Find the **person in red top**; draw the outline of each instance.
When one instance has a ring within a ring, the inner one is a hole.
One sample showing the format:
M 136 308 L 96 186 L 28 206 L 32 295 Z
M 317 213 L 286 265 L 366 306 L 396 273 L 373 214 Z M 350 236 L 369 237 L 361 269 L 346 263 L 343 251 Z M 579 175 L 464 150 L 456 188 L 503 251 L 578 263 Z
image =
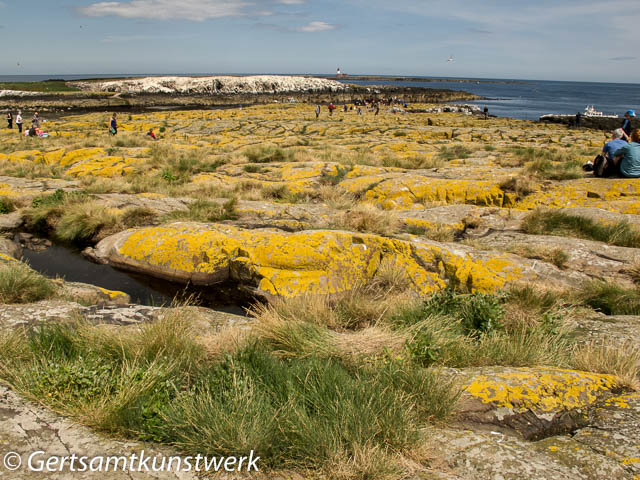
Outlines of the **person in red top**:
M 149 128 L 151 129 L 147 132 L 147 135 L 151 137 L 153 140 L 157 140 L 157 138 L 153 130 L 153 128 Z
M 335 109 L 335 105 L 332 103 L 331 102 L 328 106 L 329 111 L 329 115 L 332 116 L 333 110 Z

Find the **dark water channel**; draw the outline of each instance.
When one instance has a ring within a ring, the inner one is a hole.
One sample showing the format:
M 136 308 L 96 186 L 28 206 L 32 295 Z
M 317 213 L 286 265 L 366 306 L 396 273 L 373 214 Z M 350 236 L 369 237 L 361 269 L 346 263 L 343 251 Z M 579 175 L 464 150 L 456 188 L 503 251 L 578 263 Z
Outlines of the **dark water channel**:
M 50 278 L 60 277 L 71 282 L 80 282 L 95 285 L 106 289 L 122 291 L 130 295 L 132 303 L 155 306 L 169 306 L 175 298 L 179 300 L 189 298 L 192 303 L 219 311 L 242 315 L 246 314 L 244 308 L 249 307 L 254 300 L 233 285 L 225 284 L 206 287 L 185 285 L 134 273 L 123 271 L 107 265 L 96 264 L 83 257 L 78 250 L 55 244 L 41 251 L 23 249 L 23 258 L 32 268 Z

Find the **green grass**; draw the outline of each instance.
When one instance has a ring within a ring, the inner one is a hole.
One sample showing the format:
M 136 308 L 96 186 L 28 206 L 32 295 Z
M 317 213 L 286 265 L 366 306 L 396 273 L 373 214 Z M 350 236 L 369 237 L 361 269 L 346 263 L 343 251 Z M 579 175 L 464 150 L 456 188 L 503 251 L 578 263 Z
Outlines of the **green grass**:
M 632 288 L 623 287 L 610 282 L 600 281 L 593 281 L 585 284 L 575 294 L 576 300 L 581 304 L 602 312 L 607 315 L 640 315 L 640 288 L 636 287 Z
M 589 218 L 575 215 L 567 214 L 560 211 L 548 210 L 536 210 L 525 217 L 521 225 L 522 230 L 526 233 L 532 234 L 568 236 L 604 242 L 609 244 L 626 247 L 636 248 L 640 247 L 640 231 L 625 221 L 609 224 L 600 223 Z
M 462 145 L 454 145 L 449 147 L 445 146 L 441 148 L 437 155 L 438 158 L 445 161 L 448 161 L 456 159 L 465 159 L 469 157 L 472 152 L 469 148 Z
M 18 391 L 86 424 L 112 433 L 170 444 L 189 454 L 230 455 L 246 454 L 250 449 L 262 458 L 261 467 L 284 468 L 324 468 L 340 456 L 350 463 L 361 451 L 406 452 L 421 439 L 421 430 L 428 422 L 447 418 L 460 394 L 452 382 L 434 371 L 390 360 L 373 365 L 346 365 L 338 359 L 311 357 L 293 360 L 278 357 L 264 344 L 251 342 L 218 360 L 211 360 L 198 340 L 203 333 L 195 330 L 186 315 L 173 312 L 163 319 L 135 330 L 113 330 L 79 321 L 47 325 L 35 330 L 21 329 L 0 333 L 0 377 Z
M 248 173 L 258 173 L 262 172 L 263 168 L 259 165 L 251 164 L 247 164 L 243 166 L 243 170 Z
M 150 225 L 156 223 L 158 216 L 155 211 L 147 207 L 130 207 L 124 211 L 120 219 L 121 223 L 127 228 Z
M 292 160 L 293 156 L 293 151 L 273 146 L 262 146 L 258 147 L 254 147 L 242 152 L 250 163 L 288 162 Z
M 239 217 L 236 211 L 237 199 L 234 197 L 222 203 L 207 200 L 199 199 L 189 204 L 188 211 L 179 210 L 173 212 L 164 217 L 166 221 L 184 220 L 202 222 L 217 222 L 225 220 L 232 220 Z
M 12 200 L 7 197 L 1 197 L 0 200 L 0 214 L 6 214 L 10 213 L 15 210 L 15 204 Z
M 29 303 L 49 298 L 55 294 L 56 287 L 50 280 L 36 272 L 23 263 L 15 261 L 4 264 L 0 264 L 0 303 Z
M 549 304 L 547 298 L 524 290 L 516 293 L 506 293 L 500 296 L 483 294 L 457 294 L 451 291 L 445 291 L 420 304 L 411 306 L 396 313 L 391 320 L 395 327 L 409 335 L 406 345 L 408 354 L 412 360 L 424 366 L 439 365 L 458 368 L 478 366 L 501 365 L 511 366 L 566 365 L 568 361 L 567 352 L 567 338 L 557 328 L 559 312 L 555 300 Z M 534 321 L 526 321 L 528 316 Z
M 582 163 L 578 160 L 568 160 L 560 162 L 554 162 L 546 158 L 539 158 L 529 163 L 528 163 L 525 169 L 527 173 L 535 175 L 540 178 L 550 180 L 564 180 L 575 179 L 583 177 L 584 173 L 582 169 Z
M 48 93 L 63 92 L 75 92 L 80 91 L 78 88 L 72 87 L 62 80 L 46 80 L 48 81 L 34 82 L 0 82 L 0 90 L 12 90 L 36 92 Z
M 55 235 L 60 241 L 79 244 L 91 243 L 95 236 L 103 229 L 108 230 L 113 229 L 119 224 L 119 220 L 115 213 L 110 209 L 98 202 L 93 201 L 73 204 L 63 210 L 59 219 L 54 228 Z

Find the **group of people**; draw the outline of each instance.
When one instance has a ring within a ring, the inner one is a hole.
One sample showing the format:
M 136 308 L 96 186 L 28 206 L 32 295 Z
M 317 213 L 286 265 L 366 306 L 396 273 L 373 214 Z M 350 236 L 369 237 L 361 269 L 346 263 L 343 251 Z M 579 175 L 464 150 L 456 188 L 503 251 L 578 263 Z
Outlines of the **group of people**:
M 361 106 L 365 106 L 368 112 L 373 113 L 375 117 L 379 114 L 380 108 L 379 103 L 366 103 L 366 101 L 355 101 L 353 106 L 349 106 L 346 104 L 343 105 L 343 112 L 347 113 L 347 112 L 355 110 L 358 115 L 362 115 L 363 111 Z M 328 104 L 327 108 L 329 112 L 329 116 L 332 116 L 337 107 L 332 102 Z M 318 103 L 315 108 L 315 113 L 317 119 L 320 115 L 321 111 L 321 107 Z
M 118 131 L 117 113 L 113 113 L 109 123 L 109 133 L 113 136 L 117 135 Z M 154 132 L 153 128 L 150 128 L 146 135 L 150 137 L 154 140 L 157 140 L 157 136 Z
M 625 119 L 620 127 L 613 131 L 611 140 L 606 142 L 600 155 L 597 156 L 593 163 L 590 162 L 584 166 L 586 170 L 593 170 L 595 176 L 600 177 L 620 176 L 630 178 L 640 178 L 640 127 L 632 131 L 631 123 L 631 119 L 635 117 L 635 110 L 630 110 L 625 113 Z
M 32 123 L 30 128 L 24 131 L 26 136 L 43 136 L 47 134 L 41 129 L 41 120 L 39 116 L 38 112 L 35 112 L 32 119 Z M 8 112 L 7 115 L 8 129 L 13 129 L 14 120 L 18 131 L 21 134 L 23 131 L 23 119 L 22 114 L 19 109 L 14 119 L 12 112 Z

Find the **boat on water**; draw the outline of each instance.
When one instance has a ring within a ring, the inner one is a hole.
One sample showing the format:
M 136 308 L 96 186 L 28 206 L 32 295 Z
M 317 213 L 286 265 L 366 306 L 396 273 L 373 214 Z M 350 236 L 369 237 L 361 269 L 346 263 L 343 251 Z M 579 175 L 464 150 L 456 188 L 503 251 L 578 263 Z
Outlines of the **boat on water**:
M 587 105 L 583 113 L 579 113 L 584 117 L 592 117 L 599 118 L 616 119 L 620 117 L 617 114 L 609 115 L 597 110 L 594 105 Z M 545 114 L 540 117 L 541 120 L 548 118 L 554 117 L 561 118 L 572 118 L 577 116 L 574 114 Z
M 602 112 L 596 110 L 594 105 L 587 105 L 583 114 L 584 116 L 589 117 L 593 117 L 614 118 L 618 118 L 618 115 L 606 115 Z

